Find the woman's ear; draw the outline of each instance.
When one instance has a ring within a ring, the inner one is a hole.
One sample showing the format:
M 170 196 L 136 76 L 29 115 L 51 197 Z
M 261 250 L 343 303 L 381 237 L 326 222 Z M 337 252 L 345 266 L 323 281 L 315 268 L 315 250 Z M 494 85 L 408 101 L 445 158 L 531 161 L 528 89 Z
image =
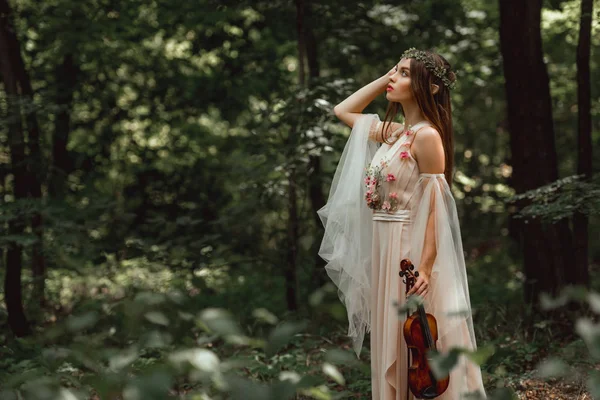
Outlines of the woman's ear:
M 432 84 L 432 93 L 435 94 L 438 92 L 439 88 L 439 86 L 435 84 Z

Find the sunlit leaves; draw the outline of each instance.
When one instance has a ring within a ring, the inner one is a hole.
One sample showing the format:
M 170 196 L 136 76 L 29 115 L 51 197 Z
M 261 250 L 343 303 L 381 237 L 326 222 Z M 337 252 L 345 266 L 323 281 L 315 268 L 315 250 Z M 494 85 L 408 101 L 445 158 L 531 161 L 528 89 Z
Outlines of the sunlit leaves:
M 345 385 L 345 380 L 343 376 L 337 368 L 333 365 L 328 363 L 324 363 L 322 369 L 323 367 L 323 372 L 339 384 L 341 385 Z
M 216 354 L 213 351 L 205 349 L 187 349 L 172 353 L 169 357 L 170 361 L 176 364 L 180 364 L 186 362 L 190 364 L 198 370 L 210 373 L 216 373 L 220 371 L 220 361 Z
M 215 332 L 221 335 L 241 335 L 241 330 L 230 313 L 225 310 L 213 308 L 204 310 L 200 314 L 199 321 L 211 331 Z

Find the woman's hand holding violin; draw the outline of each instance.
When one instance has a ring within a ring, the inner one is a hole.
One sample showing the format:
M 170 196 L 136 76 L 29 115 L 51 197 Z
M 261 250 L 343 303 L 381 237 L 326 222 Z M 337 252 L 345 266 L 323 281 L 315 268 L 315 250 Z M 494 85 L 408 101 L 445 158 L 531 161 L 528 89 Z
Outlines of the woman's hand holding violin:
M 429 293 L 429 284 L 430 274 L 424 271 L 419 271 L 419 275 L 416 279 L 415 283 L 406 295 L 408 297 L 413 294 L 421 295 L 419 296 L 424 297 Z

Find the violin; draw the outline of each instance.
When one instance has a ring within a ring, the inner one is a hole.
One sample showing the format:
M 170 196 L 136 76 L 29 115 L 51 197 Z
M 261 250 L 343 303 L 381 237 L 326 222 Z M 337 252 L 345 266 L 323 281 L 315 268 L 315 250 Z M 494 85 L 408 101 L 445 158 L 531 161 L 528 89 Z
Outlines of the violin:
M 408 368 L 408 386 L 415 397 L 422 399 L 433 399 L 439 396 L 448 388 L 449 384 L 450 376 L 440 379 L 436 379 L 429 366 L 428 357 L 428 353 L 431 349 L 436 350 L 436 343 L 438 339 L 437 321 L 432 314 L 426 313 L 422 305 L 418 305 L 417 310 L 405 320 L 403 331 L 406 343 L 412 357 L 412 363 Z M 404 278 L 403 281 L 406 285 L 406 293 L 414 286 L 416 279 L 419 275 L 418 271 L 412 272 L 415 268 L 410 259 L 403 259 L 400 264 L 401 268 L 399 275 Z

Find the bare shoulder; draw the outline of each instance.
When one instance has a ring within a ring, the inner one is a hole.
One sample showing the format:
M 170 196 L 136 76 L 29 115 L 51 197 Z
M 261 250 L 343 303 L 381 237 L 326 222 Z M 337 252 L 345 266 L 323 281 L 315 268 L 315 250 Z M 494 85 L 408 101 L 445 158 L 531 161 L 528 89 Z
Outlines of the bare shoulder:
M 411 147 L 411 151 L 414 158 L 418 164 L 420 172 L 425 173 L 443 173 L 445 164 L 444 148 L 441 136 L 437 130 L 433 126 L 428 126 L 420 129 L 415 135 L 414 142 Z

